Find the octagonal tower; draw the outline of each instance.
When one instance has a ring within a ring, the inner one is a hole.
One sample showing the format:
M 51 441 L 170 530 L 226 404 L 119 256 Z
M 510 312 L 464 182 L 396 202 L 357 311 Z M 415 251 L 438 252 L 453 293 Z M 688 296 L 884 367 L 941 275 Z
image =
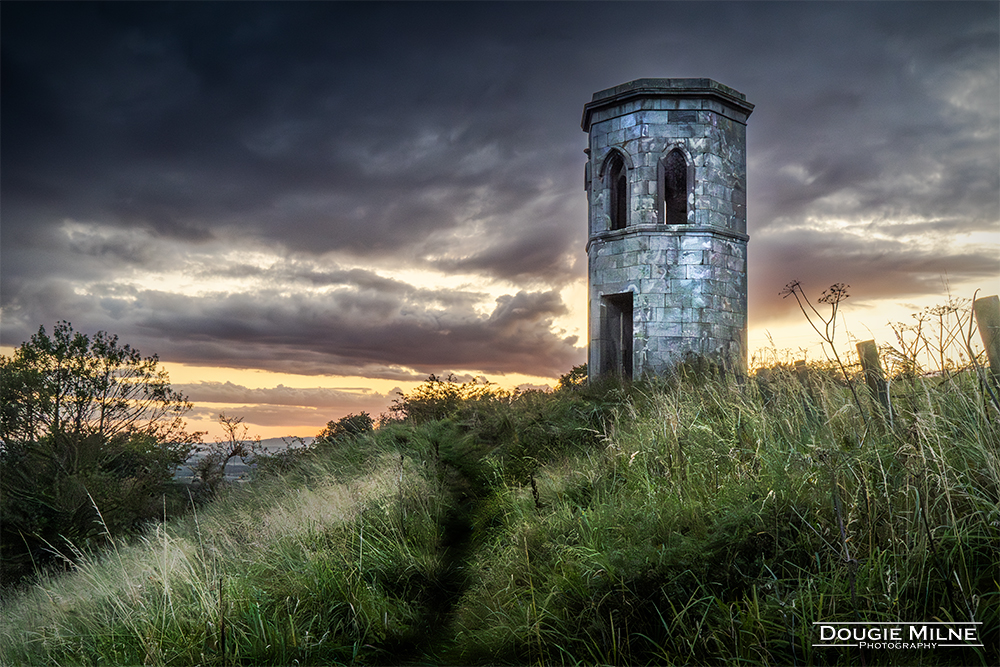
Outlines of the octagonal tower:
M 591 379 L 608 373 L 629 377 L 666 373 L 679 362 L 695 357 L 705 358 L 735 373 L 745 373 L 747 358 L 746 122 L 753 109 L 743 94 L 710 79 L 640 79 L 595 93 L 584 109 L 582 129 L 590 134 L 585 182 L 589 203 L 589 372 Z

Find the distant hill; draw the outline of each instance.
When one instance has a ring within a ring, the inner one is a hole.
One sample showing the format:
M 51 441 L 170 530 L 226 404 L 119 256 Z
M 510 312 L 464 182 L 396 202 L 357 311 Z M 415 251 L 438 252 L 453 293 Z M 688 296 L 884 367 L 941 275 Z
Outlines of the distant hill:
M 285 437 L 278 437 L 265 439 L 261 440 L 261 445 L 265 447 L 269 452 L 277 451 L 289 446 L 298 447 L 302 443 L 309 445 L 316 439 L 312 437 L 299 438 L 291 436 Z
M 294 448 L 310 444 L 316 439 L 312 437 L 298 438 L 289 436 L 263 439 L 260 443 L 268 453 L 274 453 L 289 447 Z M 253 467 L 236 458 L 225 467 L 225 478 L 229 481 L 238 481 L 247 478 Z M 181 465 L 175 474 L 175 479 L 186 481 L 192 477 L 191 465 Z M 195 452 L 189 459 L 189 463 L 194 463 L 202 457 L 201 452 Z

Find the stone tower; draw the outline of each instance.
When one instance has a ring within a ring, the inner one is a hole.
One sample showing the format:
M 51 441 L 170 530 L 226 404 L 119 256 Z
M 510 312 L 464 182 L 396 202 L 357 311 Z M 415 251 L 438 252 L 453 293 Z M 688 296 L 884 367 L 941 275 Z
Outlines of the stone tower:
M 582 129 L 590 134 L 585 182 L 589 200 L 589 371 L 591 379 L 609 373 L 631 378 L 668 372 L 676 363 L 697 355 L 736 373 L 745 372 L 747 360 L 746 122 L 754 107 L 742 94 L 711 79 L 640 79 L 595 93 L 583 112 Z

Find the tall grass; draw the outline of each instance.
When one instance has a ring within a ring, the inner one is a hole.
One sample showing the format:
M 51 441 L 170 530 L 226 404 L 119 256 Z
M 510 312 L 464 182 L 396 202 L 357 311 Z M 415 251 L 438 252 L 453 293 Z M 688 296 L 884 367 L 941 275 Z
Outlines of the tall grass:
M 260 480 L 245 488 L 235 489 L 187 518 L 158 526 L 137 542 L 80 558 L 72 574 L 45 577 L 26 594 L 3 605 L 4 625 L 0 632 L 0 664 L 233 664 L 245 662 L 271 664 L 346 662 L 383 651 L 422 623 L 412 593 L 434 574 L 440 529 L 438 519 L 450 501 L 418 460 L 376 447 L 316 459 L 290 475 Z
M 498 487 L 492 505 L 502 508 L 502 525 L 476 554 L 477 575 L 458 612 L 469 661 L 611 664 L 658 663 L 857 664 L 863 657 L 815 647 L 815 621 L 982 621 L 984 649 L 936 649 L 933 654 L 881 652 L 863 656 L 867 664 L 996 664 L 1000 630 L 1000 467 L 997 422 L 986 411 L 971 373 L 942 384 L 939 377 L 915 379 L 903 395 L 896 429 L 881 425 L 866 431 L 848 390 L 829 375 L 816 373 L 805 387 L 791 373 L 777 369 L 765 380 L 742 385 L 683 381 L 635 386 L 631 399 L 615 408 L 599 448 L 546 462 L 537 474 L 541 509 L 523 484 Z
M 860 664 L 995 664 L 1000 662 L 1000 431 L 971 373 L 909 378 L 894 385 L 894 423 L 863 419 L 845 384 L 815 368 L 806 382 L 779 366 L 741 384 L 681 377 L 653 382 L 516 394 L 480 389 L 417 423 L 391 421 L 372 433 L 313 450 L 291 469 L 230 490 L 191 516 L 152 528 L 143 539 L 80 559 L 73 573 L 42 578 L 31 590 L 2 604 L 1 664 L 315 664 L 429 662 L 437 664 Z M 814 621 L 979 621 L 984 647 L 858 654 L 854 649 L 815 648 Z

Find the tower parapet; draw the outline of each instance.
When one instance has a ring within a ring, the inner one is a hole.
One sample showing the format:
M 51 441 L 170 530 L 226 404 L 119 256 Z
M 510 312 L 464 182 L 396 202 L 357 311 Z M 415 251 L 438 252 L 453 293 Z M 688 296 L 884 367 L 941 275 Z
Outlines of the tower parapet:
M 589 201 L 589 376 L 616 374 L 631 378 L 646 374 L 662 374 L 694 354 L 736 372 L 744 372 L 747 364 L 746 189 L 746 122 L 753 109 L 743 94 L 710 79 L 640 79 L 595 93 L 584 109 L 582 127 L 589 135 L 585 183 Z

